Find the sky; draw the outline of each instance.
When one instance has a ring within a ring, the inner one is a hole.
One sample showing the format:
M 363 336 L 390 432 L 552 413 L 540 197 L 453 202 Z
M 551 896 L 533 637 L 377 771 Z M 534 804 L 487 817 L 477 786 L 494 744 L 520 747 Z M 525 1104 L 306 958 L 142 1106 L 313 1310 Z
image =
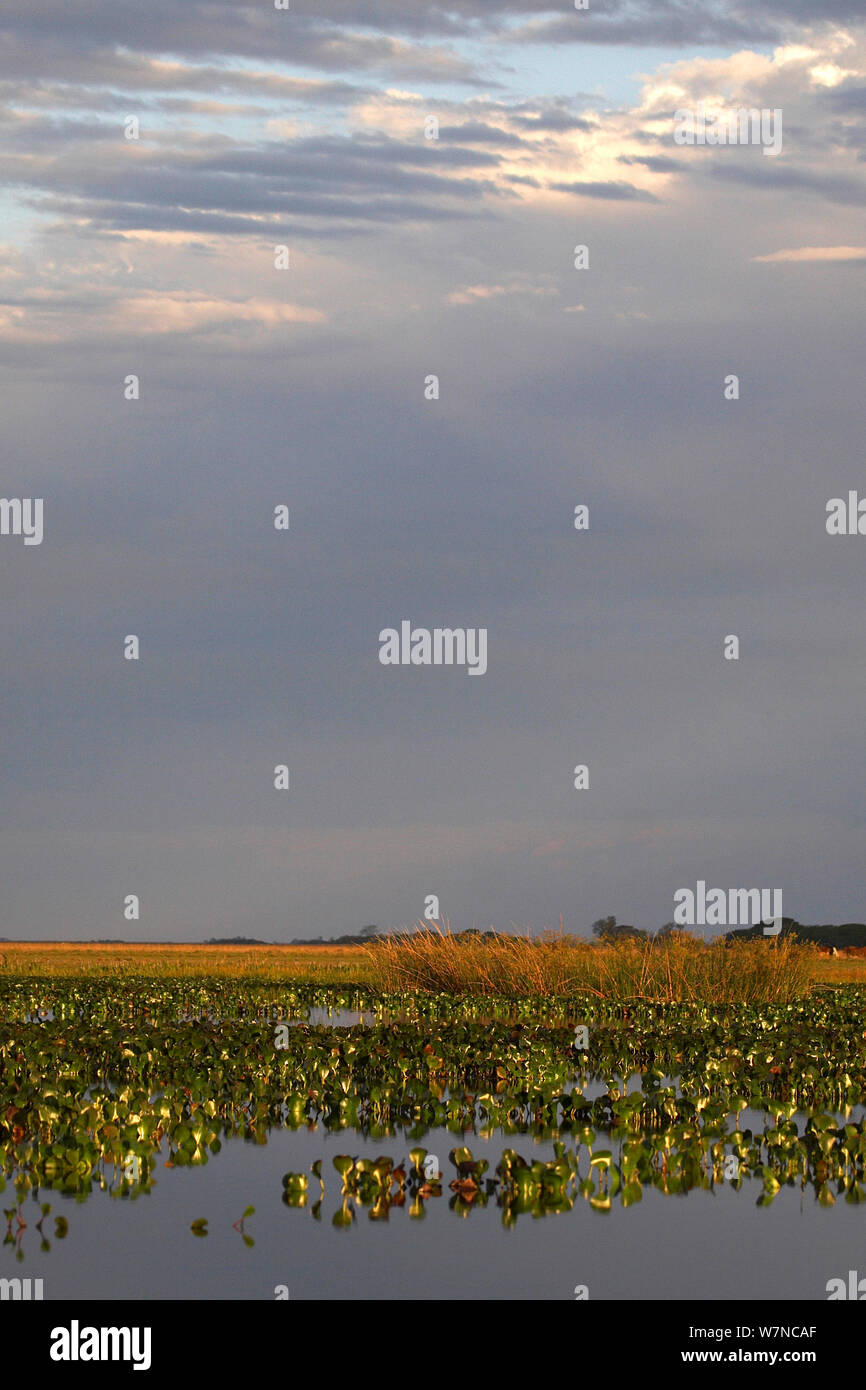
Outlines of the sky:
M 155 0 L 138 8 L 103 0 L 0 0 L 0 398 L 5 499 L 43 499 L 43 540 L 1 534 L 0 937 L 188 940 L 237 935 L 282 940 L 417 923 L 433 895 L 452 928 L 588 931 L 601 915 L 653 930 L 671 919 L 682 887 L 781 889 L 785 914 L 807 923 L 864 920 L 864 536 L 827 533 L 827 501 L 866 489 L 862 447 L 866 156 L 866 26 L 860 1 L 592 0 L 586 12 L 547 0 L 455 0 L 447 6 L 322 0 Z M 486 630 L 487 667 L 381 664 L 381 632 L 414 628 Z M 676 143 L 677 111 L 777 111 L 783 146 Z

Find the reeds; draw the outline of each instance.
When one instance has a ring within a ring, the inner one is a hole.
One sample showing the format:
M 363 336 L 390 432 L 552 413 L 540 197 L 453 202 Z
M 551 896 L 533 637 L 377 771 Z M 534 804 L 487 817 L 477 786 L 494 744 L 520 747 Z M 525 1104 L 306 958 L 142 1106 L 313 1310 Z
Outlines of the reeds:
M 723 940 L 709 943 L 685 934 L 655 939 L 593 943 L 556 931 L 533 937 L 527 935 L 459 936 L 424 921 L 413 930 L 378 940 L 364 948 L 370 961 L 373 983 L 385 992 L 415 989 L 439 993 L 523 996 L 586 995 L 619 1000 L 783 1003 L 810 992 L 815 954 L 809 947 L 786 937 L 754 939 L 727 944 Z

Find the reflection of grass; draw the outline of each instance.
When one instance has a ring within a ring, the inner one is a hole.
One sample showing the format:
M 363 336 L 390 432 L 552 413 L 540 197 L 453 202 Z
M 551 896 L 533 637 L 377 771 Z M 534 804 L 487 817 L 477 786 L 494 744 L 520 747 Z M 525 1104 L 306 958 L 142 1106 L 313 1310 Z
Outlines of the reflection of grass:
M 721 942 L 708 943 L 686 935 L 654 941 L 627 940 L 598 945 L 556 932 L 533 938 L 526 936 L 466 937 L 420 924 L 415 932 L 384 939 L 366 947 L 375 983 L 384 990 L 418 989 L 456 994 L 543 995 L 585 994 L 611 999 L 693 1000 L 749 1003 L 767 1001 L 784 1002 L 809 992 L 813 978 L 814 950 L 789 939 L 748 940 L 728 946 Z
M 55 943 L 0 943 L 0 975 L 19 978 L 71 976 L 87 979 L 102 976 L 146 975 L 161 979 L 201 976 L 323 983 L 363 981 L 369 973 L 362 949 L 356 946 L 224 946 L 135 943 L 109 944 L 63 942 Z

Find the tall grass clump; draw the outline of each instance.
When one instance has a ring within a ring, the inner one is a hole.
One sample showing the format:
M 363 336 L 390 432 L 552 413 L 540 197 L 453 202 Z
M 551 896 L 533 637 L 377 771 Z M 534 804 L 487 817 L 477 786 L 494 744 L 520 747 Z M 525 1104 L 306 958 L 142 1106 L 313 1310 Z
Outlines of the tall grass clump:
M 498 934 L 494 936 L 457 935 L 424 922 L 411 931 L 398 933 L 365 946 L 374 984 L 384 991 L 418 990 L 439 993 L 517 996 L 587 995 L 616 1000 L 784 1003 L 809 992 L 813 978 L 814 951 L 789 937 L 707 942 L 684 934 L 663 938 L 592 943 L 558 931 L 536 936 Z

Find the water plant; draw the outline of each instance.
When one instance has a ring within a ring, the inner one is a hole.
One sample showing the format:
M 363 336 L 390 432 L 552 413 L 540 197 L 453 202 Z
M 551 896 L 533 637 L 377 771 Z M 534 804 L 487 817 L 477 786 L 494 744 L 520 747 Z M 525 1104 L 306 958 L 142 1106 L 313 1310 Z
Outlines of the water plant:
M 350 1227 L 360 1206 L 376 1221 L 403 1205 L 413 1219 L 423 1219 L 427 1201 L 443 1197 L 463 1217 L 494 1203 L 506 1214 L 565 1212 L 583 1197 L 599 1214 L 636 1204 L 649 1187 L 667 1196 L 719 1185 L 756 1189 L 764 1207 L 790 1186 L 811 1187 L 819 1204 L 860 1203 L 864 1195 L 866 1044 L 862 990 L 854 986 L 814 989 L 808 995 L 759 1001 L 623 999 L 598 995 L 454 994 L 268 981 L 124 979 L 115 984 L 67 977 L 0 980 L 0 1183 L 14 1186 L 6 1240 L 20 1251 L 27 1224 L 21 1203 L 56 1192 L 80 1202 L 99 1191 L 127 1201 L 152 1193 L 160 1166 L 196 1168 L 216 1159 L 226 1138 L 263 1145 L 277 1129 L 344 1132 L 348 1141 L 332 1163 L 341 1181 L 336 1226 Z M 325 1179 L 320 1157 L 308 1172 L 285 1174 L 284 1205 L 321 1215 Z M 498 1134 L 508 1143 L 527 1135 L 555 1146 L 552 1158 L 519 1159 L 516 1148 L 505 1148 L 498 1164 L 472 1153 L 473 1134 L 488 1140 Z M 311 1009 L 366 1009 L 372 1021 L 345 1026 L 308 1021 Z M 444 1179 L 423 1141 L 433 1131 L 450 1134 L 451 1179 Z M 292 1019 L 283 1047 L 274 1046 L 273 1018 Z M 404 1155 L 393 1159 L 381 1147 L 402 1131 Z M 575 1045 L 578 1023 L 587 1046 Z

